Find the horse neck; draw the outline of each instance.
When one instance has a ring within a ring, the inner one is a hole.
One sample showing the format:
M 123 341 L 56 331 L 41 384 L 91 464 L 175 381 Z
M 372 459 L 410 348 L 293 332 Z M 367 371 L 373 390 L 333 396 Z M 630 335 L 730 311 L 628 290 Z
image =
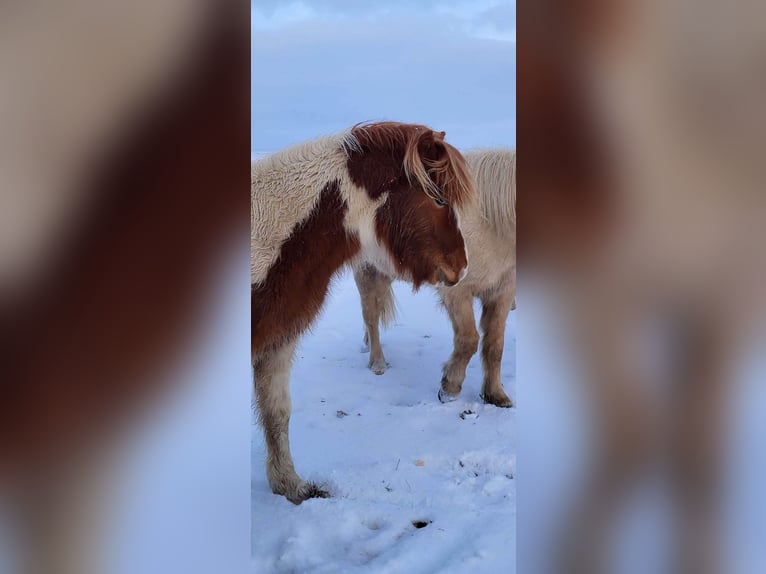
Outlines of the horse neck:
M 257 353 L 286 340 L 296 337 L 308 328 L 317 315 L 325 298 L 332 278 L 342 266 L 349 262 L 360 251 L 360 243 L 357 235 L 348 232 L 345 224 L 349 207 L 341 194 L 340 185 L 336 180 L 325 185 L 311 215 L 295 227 L 289 238 L 282 245 L 279 256 L 269 270 L 264 282 L 252 285 L 251 296 L 251 321 L 253 353 Z

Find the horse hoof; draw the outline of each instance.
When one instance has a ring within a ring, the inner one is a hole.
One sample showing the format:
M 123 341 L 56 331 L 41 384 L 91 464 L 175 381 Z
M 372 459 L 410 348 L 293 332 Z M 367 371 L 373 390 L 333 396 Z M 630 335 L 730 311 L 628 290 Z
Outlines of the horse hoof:
M 385 373 L 389 365 L 385 361 L 372 363 L 368 367 L 377 375 L 381 375 Z
M 441 387 L 438 392 L 438 398 L 441 403 L 447 403 L 456 401 L 459 397 L 459 395 L 453 395 L 447 394 Z
M 514 406 L 513 403 L 509 397 L 503 393 L 499 395 L 495 395 L 482 393 L 480 396 L 481 399 L 484 403 L 493 405 L 502 408 L 510 408 Z
M 320 488 L 319 486 L 313 483 L 305 483 L 292 494 L 285 494 L 286 498 L 295 505 L 300 505 L 302 502 L 311 498 L 330 498 L 329 492 Z

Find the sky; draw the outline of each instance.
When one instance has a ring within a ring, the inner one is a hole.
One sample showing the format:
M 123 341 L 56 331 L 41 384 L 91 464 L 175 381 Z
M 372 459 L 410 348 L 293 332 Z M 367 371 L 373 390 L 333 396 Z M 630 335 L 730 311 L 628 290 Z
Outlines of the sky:
M 255 0 L 251 3 L 251 152 L 271 152 L 308 139 L 341 131 L 361 121 L 393 120 L 425 124 L 447 134 L 446 140 L 462 149 L 497 146 L 515 147 L 516 135 L 516 35 L 515 0 L 309 0 L 303 1 Z

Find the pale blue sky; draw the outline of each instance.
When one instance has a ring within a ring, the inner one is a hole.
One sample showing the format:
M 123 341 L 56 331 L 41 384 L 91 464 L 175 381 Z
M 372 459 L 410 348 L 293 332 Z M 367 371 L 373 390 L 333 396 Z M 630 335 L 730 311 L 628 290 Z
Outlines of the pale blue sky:
M 347 128 L 358 122 L 383 119 L 423 123 L 447 132 L 447 140 L 462 148 L 516 145 L 515 0 L 472 0 L 461 2 L 430 0 L 322 0 L 304 1 L 256 0 L 251 3 L 252 57 L 251 101 L 252 111 L 251 151 L 275 151 L 290 144 Z

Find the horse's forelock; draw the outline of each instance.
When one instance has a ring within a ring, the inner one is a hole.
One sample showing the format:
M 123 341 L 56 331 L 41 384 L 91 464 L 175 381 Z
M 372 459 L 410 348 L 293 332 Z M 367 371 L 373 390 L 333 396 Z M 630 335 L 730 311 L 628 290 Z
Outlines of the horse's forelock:
M 474 196 L 474 185 L 466 161 L 459 151 L 440 137 L 433 144 L 438 148 L 443 149 L 443 153 L 436 161 L 422 156 L 421 160 L 426 169 L 429 179 L 435 183 L 440 196 L 452 205 L 459 207 L 469 201 Z
M 351 129 L 351 134 L 357 143 L 380 149 L 404 150 L 403 169 L 409 181 L 417 184 L 431 197 L 442 199 L 453 205 L 458 207 L 469 201 L 474 194 L 474 187 L 465 161 L 459 151 L 445 141 L 446 132 L 436 132 L 427 126 L 394 122 L 377 122 L 356 125 Z M 432 158 L 423 152 L 429 148 L 435 148 L 438 157 Z

